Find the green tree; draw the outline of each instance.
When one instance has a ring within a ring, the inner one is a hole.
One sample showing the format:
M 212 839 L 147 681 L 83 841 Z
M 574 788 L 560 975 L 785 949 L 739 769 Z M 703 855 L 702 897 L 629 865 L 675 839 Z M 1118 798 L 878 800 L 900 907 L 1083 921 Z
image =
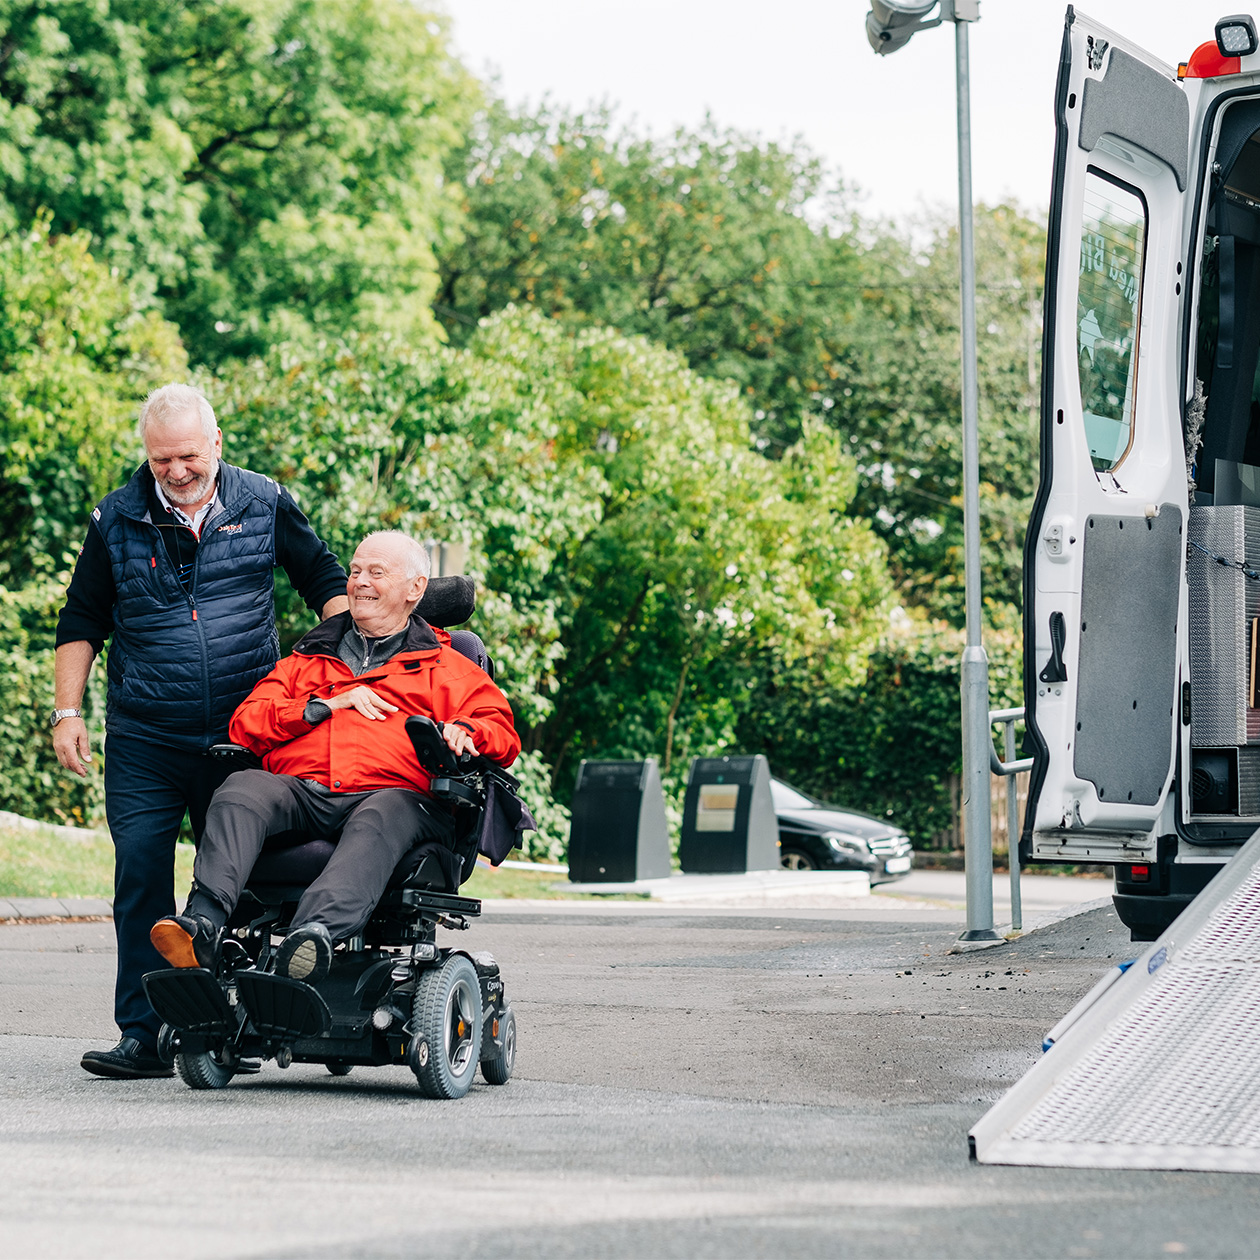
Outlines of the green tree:
M 134 428 L 138 399 L 158 382 L 184 374 L 187 362 L 174 328 L 151 311 L 142 312 L 128 286 L 89 253 L 87 234 L 49 239 L 44 220 L 25 231 L 0 238 L 0 534 L 6 543 L 0 558 L 0 668 L 6 699 L 0 719 L 0 807 L 46 819 L 80 823 L 97 820 L 102 808 L 100 776 L 77 780 L 61 771 L 52 752 L 46 719 L 53 702 L 53 632 L 75 551 L 82 541 L 94 503 L 132 471 L 140 455 Z M 86 696 L 90 726 L 98 751 L 103 716 L 99 669 Z
M 576 115 L 549 109 L 518 115 L 495 103 L 448 165 L 452 184 L 462 188 L 465 219 L 460 240 L 443 254 L 438 312 L 455 340 L 465 337 L 477 320 L 511 303 L 528 303 L 553 316 L 584 320 L 643 335 L 680 351 L 693 369 L 711 377 L 734 380 L 758 410 L 757 433 L 778 446 L 790 445 L 800 435 L 801 415 L 832 377 L 860 283 L 843 187 L 826 179 L 822 166 L 804 147 L 766 144 L 708 122 L 696 132 L 680 131 L 667 140 L 641 139 L 618 127 L 607 111 Z M 823 229 L 810 222 L 807 207 L 827 216 Z
M 275 339 L 358 324 L 423 336 L 434 328 L 429 304 L 437 281 L 432 244 L 453 230 L 453 204 L 441 181 L 444 153 L 458 142 L 477 95 L 475 84 L 448 52 L 444 20 L 399 0 L 0 0 L 0 227 L 24 227 L 47 209 L 55 232 L 88 230 L 98 253 L 159 299 L 200 362 L 253 352 Z
M 958 666 L 963 644 L 963 633 L 947 624 L 904 614 L 897 617 L 872 653 L 860 678 L 849 686 L 821 690 L 807 669 L 776 664 L 763 672 L 736 729 L 739 745 L 747 752 L 765 752 L 774 771 L 819 798 L 884 817 L 906 828 L 917 847 L 947 847 L 954 834 L 961 742 Z M 1000 606 L 989 610 L 993 621 L 985 640 L 990 659 L 991 705 L 996 708 L 1022 703 L 1022 661 L 1018 625 Z
M 578 115 L 549 110 L 517 115 L 496 103 L 449 165 L 452 183 L 461 182 L 466 217 L 462 239 L 443 254 L 438 312 L 456 341 L 473 335 L 476 320 L 515 301 L 567 320 L 608 324 L 676 348 L 700 374 L 734 381 L 753 405 L 756 436 L 774 454 L 793 445 L 811 415 L 837 429 L 860 472 L 850 511 L 867 519 L 884 539 L 902 598 L 958 625 L 962 617 L 961 458 L 957 237 L 947 221 L 935 218 L 902 231 L 856 218 L 847 191 L 800 145 L 780 147 L 712 125 L 663 140 L 636 138 L 604 111 Z M 1022 527 L 1035 480 L 1036 412 L 1044 229 L 1013 206 L 978 210 L 980 362 L 985 575 L 998 601 L 1019 603 Z
M 869 519 L 888 544 L 892 571 L 905 600 L 959 626 L 963 619 L 962 437 L 957 232 L 948 222 L 935 219 L 902 236 L 886 234 L 862 254 L 867 278 L 862 318 L 852 326 L 850 347 L 827 399 L 829 414 L 862 472 L 853 509 Z M 1041 309 L 1045 240 L 1044 227 L 1008 204 L 977 209 L 977 290 L 982 560 L 986 597 L 1000 604 L 1020 606 L 1023 534 L 1036 482 L 1039 417 Z
M 0 559 L 0 583 L 12 586 L 62 571 L 81 543 L 93 505 L 129 475 L 142 455 L 134 431 L 139 399 L 153 386 L 186 373 L 186 358 L 174 328 L 152 311 L 142 312 L 130 288 L 90 254 L 87 233 L 50 240 L 44 220 L 27 230 L 0 239 L 0 533 L 6 544 Z
M 465 543 L 484 594 L 477 624 L 491 646 L 526 738 L 564 785 L 582 756 L 656 755 L 673 760 L 724 745 L 762 661 L 808 662 L 821 686 L 854 681 L 886 619 L 887 582 L 881 547 L 866 525 L 846 515 L 854 471 L 832 431 L 814 424 L 782 459 L 772 461 L 754 447 L 748 407 L 731 387 L 699 378 L 675 354 L 604 329 L 572 329 L 532 313 L 510 313 L 487 323 L 463 349 L 415 350 L 396 341 L 368 338 L 225 369 L 218 387 L 234 448 L 289 486 L 325 535 L 344 556 L 364 530 L 388 523 L 433 538 Z

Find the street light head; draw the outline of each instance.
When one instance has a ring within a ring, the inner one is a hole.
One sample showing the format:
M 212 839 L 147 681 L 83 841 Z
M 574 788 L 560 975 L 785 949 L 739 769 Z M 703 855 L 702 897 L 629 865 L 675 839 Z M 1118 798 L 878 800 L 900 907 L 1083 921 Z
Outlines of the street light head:
M 929 25 L 936 25 L 940 21 L 925 22 L 926 15 L 938 4 L 936 0 L 871 0 L 871 12 L 867 14 L 866 25 L 867 37 L 874 51 L 880 55 L 887 55 L 904 46 L 917 31 Z
M 1215 32 L 1217 47 L 1222 57 L 1237 57 L 1248 56 L 1254 53 L 1260 45 L 1255 24 L 1251 16 L 1246 14 L 1238 14 L 1222 18 L 1216 23 Z

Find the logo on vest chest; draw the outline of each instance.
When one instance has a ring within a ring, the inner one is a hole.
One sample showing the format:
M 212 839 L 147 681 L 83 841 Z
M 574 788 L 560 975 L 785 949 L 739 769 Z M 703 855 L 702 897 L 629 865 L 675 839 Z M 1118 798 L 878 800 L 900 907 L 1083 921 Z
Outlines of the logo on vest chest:
M 243 523 L 240 522 L 236 523 L 218 526 L 215 532 L 240 532 L 243 528 Z

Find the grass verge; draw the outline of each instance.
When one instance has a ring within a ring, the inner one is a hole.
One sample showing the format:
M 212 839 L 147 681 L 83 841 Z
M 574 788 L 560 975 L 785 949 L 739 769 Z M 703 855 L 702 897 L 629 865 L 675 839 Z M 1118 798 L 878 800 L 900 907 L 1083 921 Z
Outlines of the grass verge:
M 113 896 L 114 854 L 112 843 L 106 838 L 68 839 L 46 831 L 0 828 L 0 897 L 79 898 L 108 898 Z M 465 895 L 487 899 L 593 899 L 550 887 L 565 882 L 565 877 L 552 871 L 526 871 L 504 868 L 496 870 L 479 864 L 470 880 L 460 890 Z M 191 885 L 193 846 L 179 843 L 176 850 L 175 892 L 180 899 Z
M 0 897 L 109 898 L 113 895 L 114 865 L 114 845 L 106 838 L 69 839 L 39 830 L 0 828 Z M 193 851 L 191 845 L 179 844 L 176 853 L 175 890 L 182 896 L 191 883 Z

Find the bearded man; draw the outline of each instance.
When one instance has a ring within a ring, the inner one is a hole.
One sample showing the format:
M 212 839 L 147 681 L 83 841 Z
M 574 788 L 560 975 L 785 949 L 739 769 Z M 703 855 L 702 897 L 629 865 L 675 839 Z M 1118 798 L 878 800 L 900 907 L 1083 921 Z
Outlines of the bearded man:
M 153 391 L 140 410 L 139 431 L 148 457 L 127 483 L 95 507 L 58 623 L 53 744 L 62 767 L 84 776 L 92 756 L 80 705 L 94 659 L 109 638 L 104 781 L 107 819 L 116 851 L 114 921 L 118 947 L 115 1017 L 122 1038 L 114 1049 L 86 1052 L 81 1066 L 96 1075 L 127 1078 L 171 1076 L 173 1070 L 156 1055 L 159 1021 L 142 989 L 142 975 L 163 963 L 148 937 L 153 921 L 174 912 L 174 847 L 186 813 L 199 840 L 211 796 L 233 767 L 209 755 L 210 746 L 226 741 L 232 713 L 280 657 L 274 614 L 274 569 L 281 566 L 310 610 L 324 619 L 347 609 L 345 572 L 287 492 L 269 478 L 222 462 L 222 436 L 213 409 L 199 389 L 173 383 Z

